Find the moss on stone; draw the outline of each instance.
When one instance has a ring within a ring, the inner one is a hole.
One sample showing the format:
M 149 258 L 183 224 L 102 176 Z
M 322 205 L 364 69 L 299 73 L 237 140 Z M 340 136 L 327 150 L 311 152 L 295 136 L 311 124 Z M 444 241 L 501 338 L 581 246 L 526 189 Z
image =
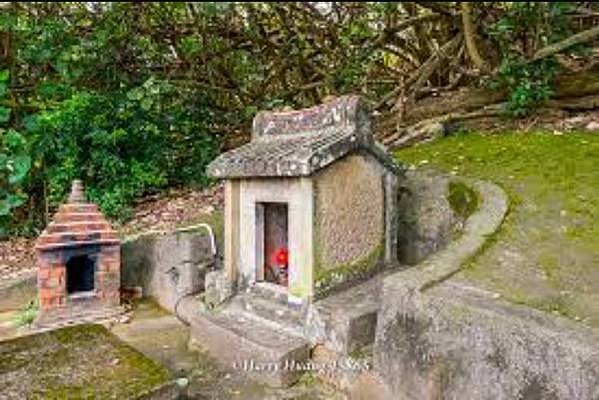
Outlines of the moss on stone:
M 33 299 L 26 305 L 16 314 L 14 322 L 19 327 L 31 325 L 37 316 L 39 311 L 39 305 L 37 299 Z
M 447 198 L 450 205 L 455 214 L 464 219 L 468 218 L 472 214 L 477 210 L 479 201 L 477 193 L 471 188 L 463 182 L 453 180 L 449 182 L 449 192 Z
M 315 290 L 317 294 L 326 293 L 337 286 L 363 277 L 370 276 L 380 265 L 384 250 L 384 246 L 379 243 L 369 254 L 354 262 L 345 264 L 335 267 L 315 266 Z
M 98 325 L 79 325 L 61 329 L 18 338 L 0 343 L 0 388 L 11 398 L 48 399 L 77 398 L 131 398 L 165 383 L 171 378 L 166 369 L 124 343 L 102 326 Z

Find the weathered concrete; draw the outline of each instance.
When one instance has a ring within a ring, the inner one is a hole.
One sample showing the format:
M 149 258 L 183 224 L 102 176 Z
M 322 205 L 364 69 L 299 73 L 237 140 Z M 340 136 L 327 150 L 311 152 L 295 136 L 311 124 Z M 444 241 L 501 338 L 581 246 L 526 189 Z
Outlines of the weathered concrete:
M 310 356 L 310 347 L 304 339 L 274 328 L 272 324 L 266 324 L 254 318 L 249 318 L 232 310 L 216 314 L 211 314 L 201 310 L 197 300 L 191 297 L 187 297 L 181 301 L 179 308 L 179 315 L 191 326 L 191 344 L 209 350 L 210 354 L 226 367 L 242 371 L 252 378 L 276 387 L 290 385 L 298 379 L 302 371 L 293 367 L 308 360 Z
M 289 290 L 290 300 L 311 298 L 313 289 L 312 281 L 313 261 L 313 193 L 312 180 L 308 178 L 274 178 L 272 179 L 250 179 L 241 181 L 240 194 L 240 220 L 239 265 L 240 269 L 238 282 L 242 288 L 254 282 L 263 280 L 264 253 L 263 222 L 259 214 L 257 204 L 268 202 L 281 202 L 287 204 L 288 212 Z
M 170 370 L 173 375 L 175 387 L 170 388 L 176 390 L 177 382 L 186 381 L 187 385 L 181 385 L 185 390 L 175 393 L 167 388 L 148 394 L 176 394 L 171 397 L 166 396 L 161 398 L 178 399 L 233 399 L 256 400 L 305 399 L 318 400 L 347 399 L 343 394 L 317 381 L 310 381 L 283 388 L 271 388 L 258 382 L 250 380 L 243 374 L 222 366 L 205 352 L 188 347 L 190 327 L 158 307 L 152 302 L 144 300 L 133 309 L 130 320 L 126 323 L 118 323 L 110 328 L 119 338 Z
M 397 228 L 395 191 L 404 170 L 374 140 L 369 113 L 359 96 L 343 96 L 311 108 L 290 112 L 261 112 L 255 117 L 252 142 L 221 155 L 208 166 L 207 173 L 213 177 L 226 179 L 225 200 L 225 267 L 231 280 L 237 288 L 242 290 L 264 279 L 264 203 L 285 203 L 288 209 L 288 299 L 290 303 L 305 304 L 346 283 L 346 276 L 365 278 L 372 275 L 385 261 L 390 264 L 396 262 Z M 355 266 L 372 269 L 366 273 L 347 273 Z
M 204 277 L 208 267 L 215 261 L 212 252 L 212 239 L 206 230 L 198 227 L 197 230 L 192 228 L 184 231 L 149 233 L 133 238 L 126 239 L 122 245 L 122 262 L 121 283 L 122 287 L 142 287 L 144 296 L 153 297 L 163 307 L 173 313 L 177 302 L 181 297 L 191 293 L 196 293 L 203 289 Z
M 207 170 L 209 175 L 219 178 L 288 177 L 308 176 L 341 158 L 357 150 L 367 151 L 390 170 L 396 172 L 400 171 L 393 159 L 374 142 L 369 114 L 359 96 L 343 96 L 311 108 L 289 112 L 271 112 L 265 111 L 258 113 L 254 119 L 252 142 L 221 155 L 210 164 Z
M 232 285 L 236 286 L 238 277 L 239 264 L 240 222 L 240 184 L 239 180 L 227 180 L 225 183 L 224 198 L 224 269 Z
M 314 218 L 317 249 L 315 256 L 315 263 L 318 269 L 333 269 L 343 265 L 356 262 L 368 256 L 375 248 L 383 243 L 385 223 L 385 202 L 383 177 L 384 168 L 368 155 L 357 154 L 348 156 L 315 175 L 314 180 L 315 214 Z
M 345 357 L 364 346 L 374 342 L 377 323 L 377 316 L 380 305 L 380 293 L 381 277 L 375 277 L 365 282 L 346 290 L 327 297 L 320 301 L 316 302 L 309 308 L 306 323 L 306 335 L 313 345 L 322 344 L 329 350 L 333 352 L 339 357 Z
M 374 353 L 375 369 L 395 397 L 410 399 L 595 399 L 599 398 L 599 360 L 598 333 L 564 319 L 502 301 L 494 294 L 475 288 L 458 286 L 447 280 L 481 249 L 486 240 L 499 226 L 507 210 L 507 198 L 499 188 L 491 184 L 471 181 L 482 201 L 478 210 L 466 220 L 463 235 L 416 267 L 390 275 L 383 282 Z
M 443 285 L 424 293 L 408 290 L 404 287 L 386 287 L 382 309 L 380 314 L 375 353 L 375 367 L 396 396 L 411 399 L 582 399 L 599 399 L 599 334 L 579 325 L 531 309 L 495 300 L 491 294 L 468 296 L 466 288 Z
M 205 278 L 205 282 L 204 301 L 207 307 L 211 309 L 215 308 L 223 303 L 234 295 L 234 286 L 228 276 L 227 271 L 221 270 L 216 270 L 212 271 L 207 271 Z
M 37 282 L 36 271 L 31 271 L 31 273 L 9 281 L 4 281 L 0 282 L 0 311 L 14 310 L 18 310 L 22 308 L 37 297 Z
M 501 188 L 491 183 L 481 181 L 465 180 L 478 194 L 480 198 L 478 209 L 464 222 L 461 235 L 456 239 L 448 244 L 443 250 L 433 254 L 415 267 L 394 274 L 385 279 L 385 286 L 392 286 L 396 285 L 408 287 L 414 290 L 422 290 L 446 279 L 457 272 L 464 264 L 480 250 L 488 238 L 499 228 L 508 209 L 508 198 Z

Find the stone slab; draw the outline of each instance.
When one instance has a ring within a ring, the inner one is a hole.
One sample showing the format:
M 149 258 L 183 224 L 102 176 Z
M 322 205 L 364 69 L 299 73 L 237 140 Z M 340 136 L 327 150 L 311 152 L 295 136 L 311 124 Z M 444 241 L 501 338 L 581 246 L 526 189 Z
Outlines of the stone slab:
M 294 383 L 303 372 L 291 367 L 308 360 L 310 356 L 310 348 L 308 343 L 303 339 L 275 329 L 271 326 L 249 318 L 238 315 L 225 313 L 211 314 L 202 311 L 197 301 L 192 298 L 188 298 L 181 302 L 178 313 L 190 324 L 192 344 L 202 346 L 225 367 L 245 372 L 253 379 L 266 383 L 271 386 L 287 386 Z
M 377 276 L 365 282 L 328 297 L 315 303 L 309 311 L 306 330 L 310 339 L 314 344 L 321 343 L 340 356 L 346 356 L 350 353 L 364 346 L 374 342 L 377 322 L 377 316 L 380 306 L 380 294 L 381 277 Z

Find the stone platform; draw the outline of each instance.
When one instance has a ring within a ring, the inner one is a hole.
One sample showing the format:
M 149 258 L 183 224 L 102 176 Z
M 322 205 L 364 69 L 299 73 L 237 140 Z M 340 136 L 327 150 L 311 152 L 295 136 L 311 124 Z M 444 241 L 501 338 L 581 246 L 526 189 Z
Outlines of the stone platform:
M 211 355 L 227 368 L 234 370 L 241 370 L 252 378 L 275 387 L 290 385 L 298 379 L 302 371 L 295 367 L 304 363 L 310 359 L 310 344 L 298 333 L 294 334 L 289 328 L 261 318 L 257 315 L 252 315 L 237 304 L 216 313 L 211 313 L 202 310 L 202 303 L 191 296 L 181 301 L 178 310 L 180 317 L 189 323 L 191 328 L 190 339 L 191 344 L 206 348 Z
M 191 326 L 191 344 L 204 348 L 227 368 L 242 371 L 254 379 L 275 387 L 287 386 L 295 382 L 303 372 L 311 368 L 310 363 L 315 364 L 311 352 L 313 348 L 323 345 L 330 351 L 327 362 L 347 359 L 352 353 L 374 342 L 379 302 L 380 276 L 335 294 L 304 308 L 291 306 L 260 289 L 238 294 L 225 305 L 215 312 L 207 311 L 200 300 L 190 296 L 182 300 L 177 309 L 177 314 Z

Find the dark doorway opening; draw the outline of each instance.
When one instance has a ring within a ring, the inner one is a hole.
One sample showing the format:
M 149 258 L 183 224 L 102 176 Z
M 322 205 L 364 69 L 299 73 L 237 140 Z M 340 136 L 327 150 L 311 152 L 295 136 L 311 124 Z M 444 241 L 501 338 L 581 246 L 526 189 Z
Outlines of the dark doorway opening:
M 66 279 L 67 293 L 71 294 L 79 292 L 88 292 L 94 290 L 95 272 L 95 261 L 86 255 L 72 257 L 66 264 Z
M 266 282 L 274 283 L 280 285 L 287 286 L 288 282 L 288 257 L 288 207 L 286 203 L 263 203 L 264 211 L 264 278 Z

